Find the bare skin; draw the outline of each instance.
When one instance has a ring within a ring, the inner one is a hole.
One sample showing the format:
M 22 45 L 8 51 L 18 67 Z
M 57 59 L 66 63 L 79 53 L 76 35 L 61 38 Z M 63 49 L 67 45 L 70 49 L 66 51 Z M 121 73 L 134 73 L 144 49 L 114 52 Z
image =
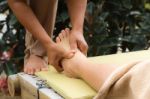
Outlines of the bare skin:
M 49 58 L 49 63 L 55 66 L 58 71 L 60 71 L 61 68 L 59 68 L 58 64 L 55 63 L 58 63 L 58 61 L 56 62 L 55 58 L 56 59 L 63 59 L 61 58 L 66 57 L 67 53 L 65 53 L 65 51 L 60 49 L 57 45 L 57 44 L 53 42 L 46 31 L 42 26 L 31 9 L 27 4 L 26 0 L 8 0 L 8 3 L 9 5 L 12 9 L 19 20 L 24 26 L 25 27 L 29 30 L 28 31 L 33 34 L 33 36 L 39 40 L 45 48 L 47 52 L 47 54 Z M 32 63 L 33 62 L 29 62 L 32 69 L 36 69 L 40 67 L 42 67 L 45 65 L 39 66 L 33 66 Z M 40 63 L 37 65 L 39 65 L 43 62 L 41 61 L 37 61 L 41 59 L 37 58 L 36 58 L 34 62 L 35 62 Z M 30 69 L 26 68 L 26 67 L 25 65 L 25 69 L 24 69 L 26 73 L 30 73 Z M 34 58 L 32 57 L 28 58 L 30 59 Z M 33 65 L 34 64 L 36 63 L 33 63 Z M 32 23 L 31 21 L 32 19 Z M 25 16 L 27 17 L 24 17 Z M 51 53 L 52 52 L 54 53 Z M 34 70 L 33 71 L 34 73 Z
M 48 20 L 51 16 L 51 14 L 48 15 L 50 16 L 45 16 L 48 12 L 48 7 L 44 7 L 45 5 L 48 6 L 48 2 L 47 4 L 40 5 L 44 2 L 40 0 L 32 0 L 31 9 L 27 4 L 27 0 L 8 0 L 8 3 L 10 7 L 13 11 L 17 17 L 18 19 L 23 25 L 35 38 L 39 40 L 44 47 L 46 51 L 48 58 L 49 64 L 53 65 L 58 71 L 62 71 L 62 69 L 59 65 L 59 61 L 63 59 L 64 58 L 70 58 L 73 56 L 74 50 L 68 50 L 67 52 L 63 49 L 60 48 L 56 43 L 52 41 L 48 34 L 52 34 L 52 31 L 49 30 L 51 30 L 47 24 L 53 25 L 50 21 L 56 20 L 51 18 L 50 19 L 52 20 Z M 69 10 L 70 18 L 71 16 L 72 32 L 72 37 L 70 34 L 70 41 L 73 49 L 75 49 L 78 47 L 82 52 L 86 54 L 88 48 L 85 40 L 83 36 L 83 24 L 86 5 L 87 0 L 82 0 L 78 1 L 74 0 L 67 0 L 67 5 Z M 31 55 L 28 60 L 27 64 L 25 64 L 24 69 L 25 72 L 29 74 L 33 74 L 36 71 L 42 70 L 42 68 L 45 68 L 45 63 L 44 63 L 42 58 L 35 55 Z M 54 2 L 55 4 L 55 0 L 51 0 L 53 4 Z M 76 18 L 77 16 L 78 18 L 78 19 Z M 33 3 L 33 7 L 32 5 Z M 31 21 L 32 19 L 32 23 Z
M 42 70 L 48 70 L 47 65 L 45 61 L 39 57 L 38 57 L 35 55 L 30 55 L 30 56 L 26 64 L 25 65 L 26 68 L 24 68 L 24 72 L 30 74 L 34 74 L 34 72 L 38 72 Z M 32 65 L 32 66 L 29 65 L 33 64 Z M 37 62 L 38 61 L 40 62 Z M 34 66 L 35 66 L 35 67 L 34 68 Z M 42 67 L 41 68 L 41 66 L 42 66 Z
M 88 46 L 84 38 L 83 33 L 83 26 L 85 13 L 87 2 L 87 0 L 78 0 L 80 1 L 74 0 L 66 0 L 66 1 L 68 8 L 69 13 L 71 21 L 72 29 L 70 32 L 70 36 L 69 38 L 71 49 L 76 49 L 78 48 L 82 53 L 86 55 L 87 54 Z
M 75 54 L 71 59 L 64 59 L 62 60 L 62 64 L 64 71 L 65 74 L 70 77 L 75 77 L 80 78 L 84 80 L 96 90 L 98 91 L 99 89 L 105 81 L 109 76 L 109 75 L 118 67 L 112 64 L 99 64 L 93 63 L 88 61 L 87 57 L 78 50 Z M 56 41 L 58 45 L 59 46 L 66 49 L 66 51 L 70 49 L 71 48 L 69 42 L 69 34 L 70 36 L 69 32 L 71 31 L 68 30 L 64 30 L 66 31 L 62 31 L 56 39 Z

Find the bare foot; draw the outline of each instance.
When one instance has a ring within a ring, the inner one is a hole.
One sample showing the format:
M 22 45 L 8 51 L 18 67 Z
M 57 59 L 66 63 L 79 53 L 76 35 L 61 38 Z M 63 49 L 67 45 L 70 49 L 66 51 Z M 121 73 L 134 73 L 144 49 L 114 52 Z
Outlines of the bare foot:
M 73 77 L 78 77 L 78 75 L 77 70 L 78 72 L 78 67 L 76 66 L 73 65 L 75 64 L 79 64 L 81 63 L 77 63 L 79 58 L 78 57 L 80 57 L 80 60 L 81 58 L 81 56 L 82 58 L 83 56 L 85 58 L 83 58 L 82 59 L 84 59 L 86 58 L 85 57 L 79 50 L 77 50 L 74 56 L 75 57 L 73 57 L 70 59 L 64 59 L 62 60 L 62 64 L 64 71 L 62 72 L 68 76 Z M 71 49 L 69 41 L 69 35 L 70 31 L 67 27 L 64 31 L 63 29 L 57 38 L 56 37 L 56 42 L 58 45 L 59 46 L 62 48 L 63 48 L 67 51 Z M 77 61 L 74 61 L 75 60 Z
M 59 46 L 67 51 L 71 49 L 70 47 L 69 40 L 69 31 L 70 31 L 67 27 L 66 29 L 61 31 L 62 32 L 58 34 L 60 35 L 56 38 L 56 42 Z
M 40 57 L 35 55 L 31 55 L 28 60 L 26 64 L 24 66 L 24 72 L 28 74 L 35 74 L 33 73 L 38 72 L 42 70 L 48 70 L 48 67 L 45 61 Z

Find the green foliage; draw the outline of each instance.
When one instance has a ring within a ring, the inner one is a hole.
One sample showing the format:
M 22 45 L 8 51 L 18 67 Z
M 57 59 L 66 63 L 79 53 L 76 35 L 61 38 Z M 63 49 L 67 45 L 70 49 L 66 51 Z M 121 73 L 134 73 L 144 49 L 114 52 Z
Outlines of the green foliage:
M 0 34 L 2 34 L 2 38 L 0 38 L 0 73 L 1 73 L 3 69 L 5 71 L 7 75 L 13 74 L 19 72 L 22 68 L 23 64 L 24 52 L 25 47 L 24 44 L 24 33 L 25 33 L 24 29 L 19 23 L 16 18 L 10 10 L 7 4 L 7 1 L 5 0 L 1 0 L 0 3 L 0 12 L 4 17 L 6 14 L 6 18 L 4 20 L 0 20 Z
M 89 0 L 88 2 L 85 20 L 84 30 L 85 32 L 84 34 L 87 42 L 89 46 L 89 51 L 88 56 L 102 55 L 116 53 L 119 47 L 122 51 L 123 52 L 127 51 L 125 50 L 133 51 L 138 50 L 145 49 L 149 48 L 150 30 L 150 1 L 148 0 Z M 0 0 L 0 13 L 5 13 L 7 16 L 5 20 L 0 20 L 0 35 L 3 34 L 2 38 L 0 38 L 0 73 L 1 73 L 3 69 L 8 75 L 10 74 L 19 72 L 22 68 L 23 64 L 24 50 L 25 49 L 24 42 L 24 38 L 25 32 L 24 28 L 20 25 L 16 18 L 12 13 L 8 7 L 7 2 L 6 0 Z M 55 28 L 56 28 L 55 31 L 54 35 L 57 36 L 60 31 L 66 27 L 70 27 L 71 29 L 70 21 L 69 17 L 67 13 L 67 8 L 65 2 L 62 0 L 60 0 L 58 10 Z M 7 27 L 6 31 L 2 31 L 3 27 Z
M 85 36 L 89 45 L 89 54 L 90 56 L 97 55 L 101 55 L 105 54 L 116 53 L 118 48 L 121 48 L 124 53 L 127 49 L 130 51 L 132 51 L 146 49 L 149 47 L 150 27 L 150 9 L 148 9 L 148 1 L 140 0 L 98 0 L 97 2 L 93 2 L 93 0 L 92 0 L 88 2 L 87 12 L 85 26 L 85 30 L 86 36 Z M 143 6 L 146 5 L 146 7 Z

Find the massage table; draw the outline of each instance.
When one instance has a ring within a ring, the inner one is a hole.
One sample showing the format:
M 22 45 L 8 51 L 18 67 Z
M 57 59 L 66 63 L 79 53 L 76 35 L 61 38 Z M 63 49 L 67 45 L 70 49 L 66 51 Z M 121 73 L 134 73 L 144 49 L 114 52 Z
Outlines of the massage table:
M 59 73 L 52 67 L 54 66 L 49 66 L 49 70 L 48 71 L 44 71 L 38 72 L 34 75 L 30 75 L 23 73 L 19 73 L 8 77 L 8 86 L 9 92 L 12 97 L 16 96 L 20 96 L 21 99 L 90 99 L 94 98 L 95 95 L 96 97 L 97 92 L 92 88 L 84 81 L 80 79 L 72 78 L 70 78 L 61 73 Z M 119 66 L 125 63 L 136 60 L 142 60 L 150 58 L 150 50 L 142 50 L 144 51 L 139 51 L 124 53 L 115 54 L 111 55 L 99 56 L 93 57 L 89 57 L 88 59 L 93 62 L 98 63 L 106 63 L 115 64 Z

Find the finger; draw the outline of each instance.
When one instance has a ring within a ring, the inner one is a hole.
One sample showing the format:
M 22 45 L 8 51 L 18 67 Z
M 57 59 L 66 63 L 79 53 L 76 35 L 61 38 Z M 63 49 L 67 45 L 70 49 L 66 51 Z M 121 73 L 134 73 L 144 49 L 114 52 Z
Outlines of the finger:
M 70 59 L 71 58 L 75 55 L 76 51 L 77 50 L 72 50 L 68 52 L 64 55 L 63 59 L 64 58 Z
M 74 53 L 69 53 L 67 57 L 69 59 L 73 57 L 74 55 Z
M 88 46 L 85 41 L 84 43 L 82 42 L 80 42 L 78 43 L 80 51 L 85 55 L 87 55 Z
M 85 46 L 81 46 L 81 50 L 84 55 L 87 55 L 87 47 Z
M 85 55 L 87 56 L 87 49 L 82 47 L 81 48 L 81 52 Z

